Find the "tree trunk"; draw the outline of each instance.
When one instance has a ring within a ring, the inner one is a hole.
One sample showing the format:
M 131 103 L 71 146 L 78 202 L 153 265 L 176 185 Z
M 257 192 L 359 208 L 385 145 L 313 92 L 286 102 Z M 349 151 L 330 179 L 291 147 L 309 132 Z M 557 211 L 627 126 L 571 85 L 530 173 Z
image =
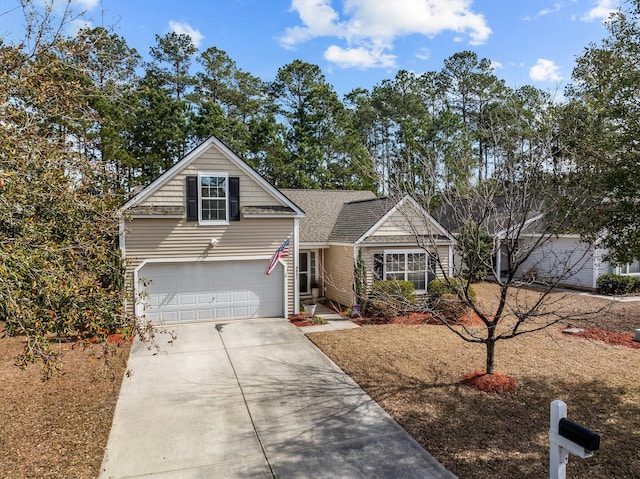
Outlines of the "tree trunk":
M 486 340 L 486 369 L 485 367 L 486 374 L 494 374 L 494 368 L 495 346 L 495 340 L 492 336 Z

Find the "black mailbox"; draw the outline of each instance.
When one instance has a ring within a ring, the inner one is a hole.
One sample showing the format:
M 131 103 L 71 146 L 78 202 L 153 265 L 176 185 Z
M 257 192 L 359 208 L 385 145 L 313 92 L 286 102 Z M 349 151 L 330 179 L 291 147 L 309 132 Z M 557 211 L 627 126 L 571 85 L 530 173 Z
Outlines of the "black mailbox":
M 600 435 L 583 426 L 573 422 L 563 417 L 559 422 L 558 431 L 559 435 L 571 441 L 589 451 L 595 451 L 599 449 L 600 443 Z

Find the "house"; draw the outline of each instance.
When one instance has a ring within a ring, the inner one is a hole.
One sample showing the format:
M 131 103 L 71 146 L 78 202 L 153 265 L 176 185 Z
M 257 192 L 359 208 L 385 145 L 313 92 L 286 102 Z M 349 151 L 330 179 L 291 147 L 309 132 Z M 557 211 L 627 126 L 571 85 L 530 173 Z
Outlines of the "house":
M 592 244 L 584 242 L 579 234 L 575 234 L 563 231 L 557 234 L 548 235 L 542 243 L 533 249 L 520 268 L 520 277 L 528 281 L 555 284 L 562 287 L 591 291 L 596 291 L 598 279 L 603 274 L 612 273 L 624 275 L 636 275 L 640 273 L 640 261 L 625 265 L 614 265 L 604 260 L 608 251 L 598 247 L 598 243 Z M 536 225 L 543 222 L 542 215 L 532 218 L 529 230 L 521 234 L 518 241 L 523 249 L 528 249 L 533 242 L 539 241 L 544 233 Z M 499 247 L 496 262 L 498 271 L 505 270 L 501 266 L 505 260 L 504 247 Z M 498 238 L 502 242 L 509 237 L 505 230 Z
M 369 191 L 278 190 L 213 136 L 197 147 L 122 207 L 120 245 L 126 264 L 126 278 L 131 290 L 127 310 L 156 324 L 261 317 L 282 317 L 298 312 L 301 299 L 308 295 L 312 280 L 321 281 L 326 296 L 345 305 L 354 304 L 356 280 L 372 281 L 376 278 L 409 279 L 419 292 L 424 291 L 428 281 L 448 267 L 453 253 L 453 238 L 411 198 L 378 198 Z M 279 257 L 271 274 L 266 274 L 266 266 L 286 241 L 286 253 Z M 436 265 L 432 254 L 446 259 Z M 356 265 L 362 273 L 357 278 Z
M 543 204 L 521 212 L 506 211 L 504 197 L 494 197 L 492 205 L 479 208 L 466 203 L 444 206 L 435 213 L 435 218 L 456 236 L 464 221 L 471 220 L 482 223 L 484 231 L 494 240 L 495 257 L 491 277 L 505 279 L 509 273 L 509 256 L 507 243 L 511 252 L 511 263 L 522 259 L 522 263 L 515 272 L 514 279 L 529 282 L 535 282 L 583 290 L 597 290 L 597 281 L 600 276 L 607 273 L 626 274 L 640 274 L 640 261 L 627 265 L 614 265 L 604 261 L 607 250 L 598 247 L 598 243 L 592 244 L 584 242 L 579 234 L 572 232 L 562 222 L 559 226 L 549 222 L 545 214 L 541 213 L 545 209 Z M 453 263 L 454 275 L 460 275 L 464 268 L 459 256 L 456 252 Z M 456 212 L 460 215 L 456 219 Z
M 410 196 L 400 198 L 384 197 L 380 198 L 366 191 L 298 190 L 285 189 L 280 190 L 306 213 L 300 224 L 300 240 L 299 291 L 303 297 L 309 293 L 311 281 L 320 280 L 325 296 L 344 305 L 356 304 L 356 283 L 361 279 L 369 286 L 375 279 L 400 279 L 412 282 L 417 293 L 423 295 L 430 280 L 445 273 L 449 274 L 454 242 L 453 237 L 440 225 Z M 362 271 L 362 278 L 358 278 L 358 270 Z
M 170 323 L 256 317 L 281 317 L 296 311 L 298 300 L 296 277 L 299 221 L 304 215 L 303 211 L 232 152 L 220 141 L 213 137 L 201 144 L 123 206 L 120 245 L 126 264 L 127 284 L 131 285 L 132 294 L 127 304 L 128 311 L 156 323 Z M 271 274 L 265 274 L 266 267 L 275 252 L 288 239 L 289 254 L 280 258 Z

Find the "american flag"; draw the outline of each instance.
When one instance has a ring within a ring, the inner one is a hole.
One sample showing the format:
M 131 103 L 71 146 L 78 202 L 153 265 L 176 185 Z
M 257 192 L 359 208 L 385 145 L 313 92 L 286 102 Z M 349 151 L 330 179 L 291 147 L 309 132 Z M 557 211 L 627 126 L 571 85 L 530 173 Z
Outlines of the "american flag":
M 277 263 L 280 258 L 288 256 L 290 239 L 288 237 L 274 253 L 270 260 L 265 272 L 266 275 L 270 275 L 273 271 Z

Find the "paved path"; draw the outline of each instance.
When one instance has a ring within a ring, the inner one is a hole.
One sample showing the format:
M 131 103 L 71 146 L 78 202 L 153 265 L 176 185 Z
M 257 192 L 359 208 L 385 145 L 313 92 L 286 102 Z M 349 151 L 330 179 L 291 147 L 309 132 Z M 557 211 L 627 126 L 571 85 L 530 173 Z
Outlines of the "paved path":
M 311 332 L 328 331 L 359 328 L 359 326 L 353 322 L 343 317 L 334 311 L 319 303 L 317 303 L 315 315 L 327 321 L 327 324 L 324 324 L 299 327 L 305 334 Z
M 421 447 L 347 376 L 306 338 L 300 330 L 284 319 L 261 319 L 234 322 L 181 325 L 176 328 L 177 339 L 169 344 L 167 335 L 161 335 L 164 353 L 154 354 L 138 341 L 134 343 L 129 361 L 130 377 L 124 377 L 100 478 L 365 478 L 455 478 Z

